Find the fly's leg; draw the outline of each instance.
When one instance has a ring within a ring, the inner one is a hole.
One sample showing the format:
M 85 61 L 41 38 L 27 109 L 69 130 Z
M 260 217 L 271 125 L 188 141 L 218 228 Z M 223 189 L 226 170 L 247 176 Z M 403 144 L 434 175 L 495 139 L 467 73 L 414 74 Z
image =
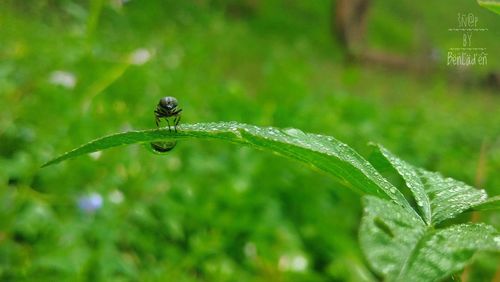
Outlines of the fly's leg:
M 169 132 L 171 132 L 170 124 L 168 118 L 164 119 L 167 121 L 167 125 L 168 125 Z
M 177 127 L 180 121 L 181 117 L 180 115 L 177 115 L 175 119 L 174 120 L 174 129 L 177 134 Z

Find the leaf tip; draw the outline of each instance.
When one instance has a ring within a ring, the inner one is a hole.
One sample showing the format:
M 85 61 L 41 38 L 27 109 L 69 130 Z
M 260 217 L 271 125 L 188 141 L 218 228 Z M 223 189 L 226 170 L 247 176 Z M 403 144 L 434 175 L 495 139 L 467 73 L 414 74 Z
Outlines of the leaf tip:
M 58 159 L 60 158 L 56 158 L 46 162 L 40 166 L 40 168 L 44 168 L 55 164 L 61 161 Z
M 44 168 L 51 165 L 52 163 L 52 161 L 48 161 L 50 162 L 47 162 L 41 165 L 40 168 Z

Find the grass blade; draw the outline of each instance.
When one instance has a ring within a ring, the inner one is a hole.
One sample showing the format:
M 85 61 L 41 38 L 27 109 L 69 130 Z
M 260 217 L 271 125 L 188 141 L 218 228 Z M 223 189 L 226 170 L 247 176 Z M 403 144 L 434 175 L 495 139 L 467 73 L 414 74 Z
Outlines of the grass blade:
M 154 129 L 124 132 L 97 139 L 64 154 L 46 163 L 43 167 L 55 164 L 85 154 L 124 145 L 161 141 L 193 138 L 204 139 L 217 139 L 250 146 L 280 154 L 315 166 L 333 175 L 342 183 L 361 193 L 393 200 L 400 205 L 414 212 L 400 192 L 376 171 L 372 165 L 351 148 L 332 137 L 305 133 L 297 129 L 280 129 L 269 127 L 261 127 L 233 122 L 186 124 L 178 127 L 178 133 L 171 132 L 167 129 Z

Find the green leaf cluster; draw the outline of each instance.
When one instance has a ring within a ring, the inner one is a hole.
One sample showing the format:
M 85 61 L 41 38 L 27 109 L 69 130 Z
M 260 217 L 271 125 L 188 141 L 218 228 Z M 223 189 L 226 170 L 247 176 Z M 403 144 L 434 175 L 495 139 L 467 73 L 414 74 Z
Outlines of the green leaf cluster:
M 123 145 L 138 144 L 147 144 L 154 142 L 169 142 L 194 138 L 203 139 L 218 139 L 269 151 L 295 159 L 331 174 L 337 181 L 363 195 L 365 208 L 359 232 L 361 246 L 373 270 L 388 281 L 435 281 L 446 277 L 463 268 L 477 251 L 500 251 L 500 236 L 494 227 L 479 223 L 457 224 L 448 224 L 448 221 L 467 211 L 500 209 L 500 201 L 498 197 L 489 198 L 484 190 L 480 190 L 454 179 L 416 167 L 400 159 L 380 145 L 373 145 L 374 150 L 368 161 L 350 147 L 330 136 L 306 133 L 294 128 L 284 129 L 269 127 L 261 127 L 233 122 L 186 124 L 179 127 L 177 132 L 171 132 L 167 128 L 124 132 L 97 139 L 47 162 L 44 167 L 85 154 Z M 398 177 L 389 178 L 384 176 L 387 172 Z

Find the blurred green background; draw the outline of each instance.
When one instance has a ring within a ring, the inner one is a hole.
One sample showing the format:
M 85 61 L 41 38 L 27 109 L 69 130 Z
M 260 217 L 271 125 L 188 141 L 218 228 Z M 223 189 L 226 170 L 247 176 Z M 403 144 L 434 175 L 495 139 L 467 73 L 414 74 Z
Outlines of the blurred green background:
M 225 143 L 198 141 L 181 141 L 169 156 L 154 155 L 141 146 L 120 147 L 40 170 L 41 163 L 94 138 L 124 130 L 154 127 L 153 111 L 160 97 L 175 96 L 184 110 L 182 123 L 236 121 L 264 126 L 295 127 L 305 131 L 334 136 L 369 157 L 368 141 L 378 142 L 411 163 L 487 189 L 489 195 L 500 195 L 500 88 L 483 83 L 488 75 L 499 71 L 500 65 L 500 18 L 471 0 L 437 1 L 372 1 L 365 40 L 370 48 L 407 56 L 431 49 L 434 69 L 425 73 L 387 68 L 363 62 L 352 63 L 331 29 L 335 14 L 334 1 L 260 1 L 256 0 L 138 1 L 2 0 L 0 10 L 0 281 L 370 281 L 378 279 L 370 270 L 357 243 L 357 230 L 362 211 L 359 196 L 318 170 L 275 155 Z M 447 29 L 456 26 L 458 12 L 474 13 L 489 31 L 474 36 L 474 45 L 489 49 L 488 66 L 464 68 L 446 66 L 446 48 L 461 47 L 461 37 Z M 491 281 L 497 271 L 498 254 L 479 254 L 470 270 L 470 281 Z M 500 214 L 482 213 L 479 220 L 500 227 Z M 470 221 L 470 213 L 457 220 Z

